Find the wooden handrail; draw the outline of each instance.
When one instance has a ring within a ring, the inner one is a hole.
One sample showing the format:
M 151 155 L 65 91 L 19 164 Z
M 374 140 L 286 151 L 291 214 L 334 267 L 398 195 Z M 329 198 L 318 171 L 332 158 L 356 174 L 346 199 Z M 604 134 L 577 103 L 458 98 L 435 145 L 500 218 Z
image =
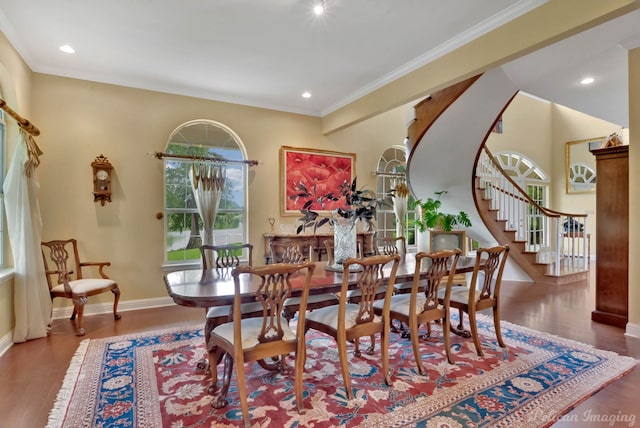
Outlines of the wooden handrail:
M 16 112 L 8 106 L 5 100 L 0 98 L 0 108 L 8 114 L 17 121 L 18 125 L 28 133 L 34 136 L 38 136 L 40 134 L 40 130 L 32 123 L 28 120 L 22 117 Z
M 534 206 L 546 215 L 550 217 L 558 217 L 562 216 L 575 217 L 587 217 L 587 214 L 580 214 L 566 213 L 547 208 L 541 206 L 535 201 L 504 171 L 491 152 L 485 145 L 483 149 L 487 154 L 494 167 L 520 192 L 520 195 L 507 195 L 509 196 L 526 201 Z M 501 191 L 503 189 L 496 189 Z

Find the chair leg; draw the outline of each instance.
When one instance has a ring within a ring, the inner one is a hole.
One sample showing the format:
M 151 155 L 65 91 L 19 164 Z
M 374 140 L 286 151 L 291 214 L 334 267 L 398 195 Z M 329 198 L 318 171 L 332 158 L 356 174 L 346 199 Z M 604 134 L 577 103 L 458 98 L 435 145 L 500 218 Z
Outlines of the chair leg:
M 443 319 L 443 323 L 442 334 L 443 334 L 445 350 L 447 358 L 449 364 L 455 364 L 454 360 L 453 360 L 451 352 L 450 337 L 450 319 L 448 314 L 446 314 Z
M 85 335 L 85 331 L 82 326 L 83 322 L 83 316 L 84 306 L 87 300 L 87 297 L 80 297 L 73 300 L 74 304 L 74 313 L 77 317 L 76 324 L 76 332 L 77 336 L 81 336 Z M 73 315 L 72 318 L 73 320 Z
M 246 386 L 245 372 L 244 367 L 244 362 L 238 362 L 236 365 L 236 382 L 239 396 L 240 400 L 241 408 L 245 428 L 250 428 L 251 424 L 250 421 L 250 417 L 248 409 L 248 404 Z M 233 359 L 232 362 L 233 365 Z
M 458 309 L 459 313 L 459 323 L 457 327 L 458 331 L 462 331 L 464 327 L 463 324 L 463 317 L 464 313 L 462 309 L 460 308 Z
M 227 406 L 228 402 L 226 399 L 231 380 L 233 368 L 234 361 L 231 355 L 225 352 L 224 357 L 224 372 L 223 376 L 222 387 L 220 388 L 212 401 L 211 406 L 217 409 Z M 212 370 L 212 380 L 216 380 L 217 384 L 217 374 L 213 376 L 213 368 Z M 244 371 L 243 373 L 243 380 L 244 378 Z M 239 376 L 238 372 L 236 376 Z
M 299 346 L 295 356 L 295 373 L 294 386 L 295 390 L 296 402 L 297 409 L 299 414 L 304 414 L 305 412 L 304 404 L 303 399 L 303 385 L 304 363 L 306 356 L 304 353 L 304 345 L 302 345 L 302 351 Z
M 375 350 L 375 335 L 371 335 L 370 338 L 370 346 L 371 347 L 367 348 L 366 353 L 369 355 L 373 355 Z
M 506 346 L 502 338 L 501 332 L 500 321 L 500 313 L 498 307 L 494 307 L 493 311 L 494 325 L 494 329 L 496 333 L 496 337 L 499 345 L 502 348 L 506 348 Z
M 478 356 L 483 356 L 483 352 L 481 346 L 478 334 L 476 319 L 475 315 L 475 311 L 470 311 L 469 315 L 468 313 L 471 333 Z
M 423 376 L 424 372 L 421 361 L 421 357 L 419 349 L 419 342 L 420 338 L 418 334 L 418 326 L 416 320 L 409 320 L 409 335 L 411 340 L 414 356 L 419 374 Z
M 113 310 L 114 320 L 118 320 L 121 319 L 121 315 L 117 314 L 117 309 L 120 297 L 120 291 L 118 287 L 116 287 L 111 290 L 114 295 L 114 301 Z
M 381 333 L 381 341 L 382 363 L 383 371 L 385 382 L 387 386 L 392 386 L 391 378 L 391 374 L 389 368 L 389 339 L 390 329 L 385 327 Z M 372 335 L 372 342 L 374 340 Z
M 348 363 L 346 345 L 346 340 L 341 340 L 338 338 L 337 340 L 338 350 L 343 380 L 347 397 L 349 400 L 353 399 L 353 395 L 351 385 L 351 381 L 348 367 Z

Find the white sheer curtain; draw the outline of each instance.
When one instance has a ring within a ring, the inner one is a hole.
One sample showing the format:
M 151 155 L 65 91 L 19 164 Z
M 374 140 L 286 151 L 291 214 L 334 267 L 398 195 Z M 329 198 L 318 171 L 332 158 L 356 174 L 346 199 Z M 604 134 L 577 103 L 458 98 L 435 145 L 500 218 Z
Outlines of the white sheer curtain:
M 42 225 L 38 200 L 39 186 L 36 171 L 39 161 L 38 157 L 41 153 L 32 136 L 20 129 L 20 139 L 11 162 L 3 188 L 5 196 L 7 227 L 14 259 L 14 311 L 15 323 L 12 342 L 17 343 L 46 336 L 50 325 L 52 304 L 45 277 L 40 244 Z
M 396 218 L 396 236 L 398 237 L 405 236 L 405 230 L 407 210 L 409 190 L 405 180 L 398 180 L 395 189 L 393 200 L 393 207 Z
M 196 164 L 194 163 L 189 173 L 193 192 L 195 197 L 197 207 L 203 222 L 202 244 L 207 245 L 214 245 L 214 237 L 213 233 L 215 220 L 225 181 L 226 169 L 223 165 L 212 163 L 204 163 Z M 214 266 L 212 252 L 207 252 L 207 262 L 208 266 Z

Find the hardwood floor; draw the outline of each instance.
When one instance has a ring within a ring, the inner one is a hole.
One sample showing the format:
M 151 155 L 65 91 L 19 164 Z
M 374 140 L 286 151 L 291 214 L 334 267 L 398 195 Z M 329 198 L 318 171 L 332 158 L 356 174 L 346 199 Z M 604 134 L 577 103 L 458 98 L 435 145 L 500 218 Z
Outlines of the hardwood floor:
M 75 336 L 71 322 L 66 319 L 53 321 L 51 336 L 12 346 L 0 359 L 0 427 L 43 427 L 63 380 L 70 361 L 80 342 L 86 338 L 98 338 L 144 331 L 159 328 L 193 324 L 203 320 L 205 314 L 199 309 L 174 306 L 122 313 L 121 321 L 114 322 L 112 316 L 106 314 L 85 317 L 86 336 L 82 338 Z M 595 299 L 593 289 L 594 276 L 592 271 L 589 282 L 558 286 L 533 283 L 504 282 L 501 309 L 503 320 L 585 343 L 640 359 L 640 339 L 625 337 L 623 329 L 593 322 L 590 318 Z M 616 381 L 582 403 L 553 426 L 558 427 L 628 427 L 640 422 L 640 408 L 637 404 L 636 394 L 640 394 L 640 369 L 636 368 L 632 373 Z

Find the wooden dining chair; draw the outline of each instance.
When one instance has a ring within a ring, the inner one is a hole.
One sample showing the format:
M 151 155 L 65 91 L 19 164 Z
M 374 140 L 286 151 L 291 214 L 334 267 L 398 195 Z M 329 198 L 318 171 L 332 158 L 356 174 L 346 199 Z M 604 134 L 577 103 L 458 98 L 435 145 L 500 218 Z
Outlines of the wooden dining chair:
M 271 248 L 272 260 L 278 263 L 302 263 L 305 259 L 300 245 L 293 243 L 271 242 Z M 319 294 L 313 294 L 309 296 L 306 308 L 310 311 L 324 307 L 337 305 L 339 301 L 336 295 L 331 293 L 323 293 Z M 297 312 L 299 312 L 301 300 L 300 296 L 291 296 L 285 302 L 283 308 L 283 315 L 288 321 L 292 320 Z
M 244 251 L 247 251 L 247 263 L 250 267 L 252 263 L 253 245 L 249 243 L 241 244 L 213 245 L 202 245 L 200 248 L 203 269 L 207 269 L 208 265 L 207 259 L 213 260 L 213 264 L 212 268 L 218 269 L 229 268 L 234 268 L 241 265 L 240 257 Z M 205 342 L 209 341 L 210 332 L 218 325 L 225 322 L 229 319 L 232 309 L 232 305 L 222 305 L 209 308 L 206 311 L 206 319 L 204 329 Z M 241 311 L 243 317 L 253 317 L 262 315 L 262 306 L 255 302 L 247 302 L 242 304 Z
M 217 370 L 211 369 L 212 381 L 216 394 L 211 405 L 215 408 L 222 408 L 228 404 L 226 400 L 234 364 L 238 394 L 245 427 L 250 427 L 250 420 L 245 375 L 245 363 L 251 361 L 262 361 L 278 356 L 275 368 L 283 374 L 289 374 L 286 358 L 290 353 L 295 353 L 294 385 L 296 406 L 299 413 L 304 413 L 303 394 L 303 378 L 305 338 L 304 333 L 306 306 L 311 278 L 315 267 L 314 262 L 306 262 L 302 264 L 271 264 L 257 267 L 239 266 L 233 272 L 234 283 L 233 320 L 218 326 L 211 332 L 208 346 L 210 366 L 215 369 L 216 362 L 224 355 L 224 375 L 222 387 L 218 390 Z M 240 278 L 244 275 L 251 275 L 259 277 L 260 285 L 254 296 L 263 308 L 261 317 L 243 318 L 241 311 L 242 292 Z M 292 291 L 291 277 L 304 275 L 297 328 L 294 332 L 285 318 L 281 316 L 283 303 Z
M 448 273 L 455 271 L 462 250 L 456 249 L 428 253 L 422 252 L 415 255 L 415 271 L 413 277 L 411 293 L 396 294 L 391 297 L 389 313 L 391 320 L 395 319 L 409 326 L 409 334 L 418 371 L 420 375 L 424 374 L 421 360 L 419 326 L 426 325 L 429 336 L 431 333 L 430 321 L 442 321 L 442 332 L 446 356 L 449 363 L 454 363 L 451 353 L 449 331 L 450 327 L 449 310 L 449 300 L 454 276 L 449 274 L 443 290 L 440 290 L 443 279 Z M 381 302 L 374 302 L 374 309 L 377 314 L 383 314 L 384 306 Z M 439 291 L 444 291 L 442 301 L 438 299 Z M 420 287 L 424 280 L 425 287 Z
M 371 339 L 371 345 L 366 353 L 373 355 L 375 347 L 375 334 L 381 334 L 381 348 L 382 370 L 386 384 L 391 385 L 390 373 L 388 368 L 390 323 L 389 312 L 390 297 L 393 293 L 393 286 L 400 259 L 400 255 L 385 256 L 381 254 L 362 258 L 349 258 L 345 260 L 338 308 L 328 307 L 319 309 L 308 313 L 304 327 L 305 332 L 311 329 L 316 330 L 331 336 L 336 340 L 340 361 L 342 375 L 348 400 L 353 398 L 349 368 L 349 361 L 347 357 L 347 349 L 348 342 L 355 341 L 355 356 L 360 356 L 358 338 L 368 335 Z M 347 297 L 347 292 L 349 288 L 349 267 L 353 264 L 359 264 L 363 269 L 357 273 L 357 288 L 361 290 L 362 297 L 357 304 L 349 303 Z M 380 316 L 375 314 L 373 309 L 375 290 L 384 283 L 387 289 L 382 311 Z M 382 268 L 388 263 L 393 263 L 388 278 L 381 276 Z
M 117 313 L 117 309 L 120 296 L 120 291 L 117 283 L 108 277 L 104 271 L 105 267 L 110 266 L 110 262 L 80 262 L 76 238 L 67 240 L 54 240 L 41 243 L 41 247 L 44 264 L 46 278 L 51 298 L 60 297 L 72 299 L 74 307 L 70 320 L 76 320 L 76 333 L 79 337 L 85 334 L 83 323 L 84 306 L 87 301 L 88 297 L 107 292 L 112 292 L 114 296 L 113 315 L 116 321 L 122 317 Z M 86 269 L 97 268 L 97 275 L 88 276 Z
M 476 252 L 476 260 L 469 286 L 457 286 L 452 289 L 450 300 L 450 308 L 457 308 L 459 313 L 459 323 L 457 327 L 458 332 L 464 336 L 463 319 L 464 312 L 468 314 L 471 333 L 478 357 L 483 355 L 477 327 L 476 312 L 491 308 L 493 315 L 493 323 L 497 341 L 500 347 L 505 348 L 500 329 L 500 291 L 503 272 L 509 252 L 509 245 L 499 245 L 488 248 L 479 248 Z M 441 295 L 441 301 L 444 302 L 445 296 Z

